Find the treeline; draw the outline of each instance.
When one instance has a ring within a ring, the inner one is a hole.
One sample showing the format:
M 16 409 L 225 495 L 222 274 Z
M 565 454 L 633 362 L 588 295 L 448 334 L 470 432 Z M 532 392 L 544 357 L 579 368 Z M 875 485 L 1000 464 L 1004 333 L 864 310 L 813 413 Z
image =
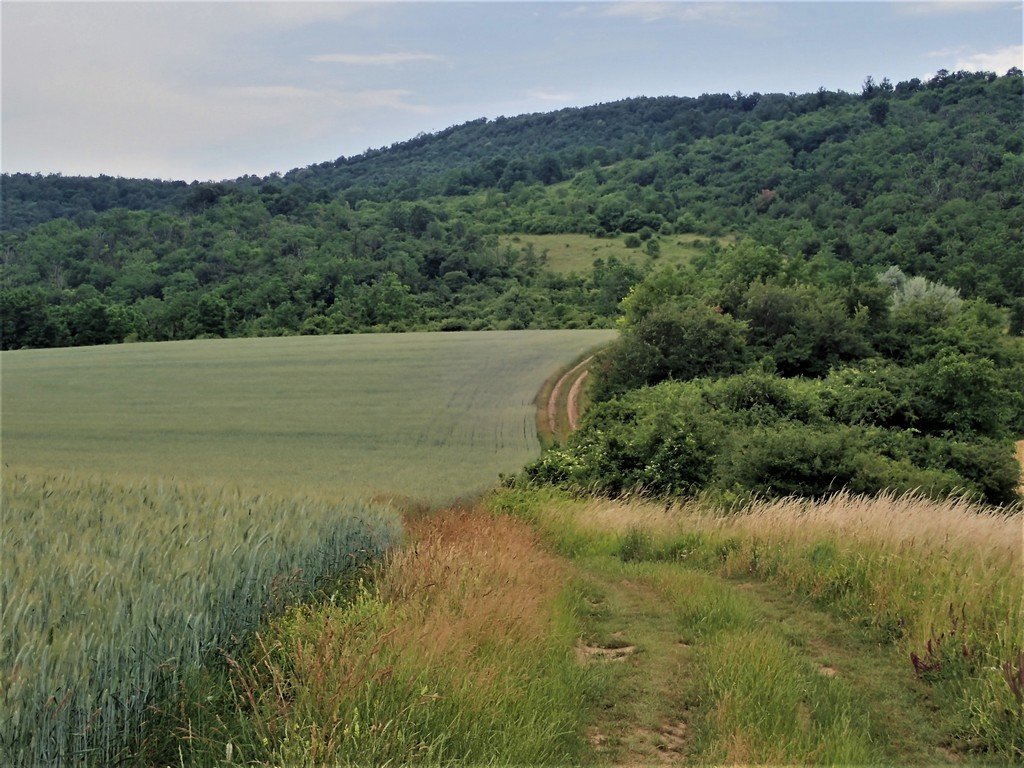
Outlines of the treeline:
M 666 150 L 579 172 L 565 190 L 558 187 L 528 193 L 503 224 L 513 230 L 537 232 L 583 231 L 598 234 L 653 231 L 694 232 L 709 235 L 739 232 L 793 254 L 870 266 L 897 265 L 909 272 L 947 283 L 967 294 L 1007 306 L 1024 295 L 1024 273 L 1019 256 L 1024 249 L 1024 140 L 1021 117 L 1022 77 L 1017 70 L 1004 77 L 948 76 L 914 88 L 871 85 L 859 99 L 842 100 L 809 112 L 792 112 L 790 98 L 761 97 L 749 112 L 737 111 L 712 136 L 686 138 Z
M 1006 334 L 1006 313 L 981 299 L 965 301 L 955 289 L 891 268 L 867 280 L 851 271 L 820 275 L 806 257 L 787 258 L 772 247 L 743 242 L 685 270 L 667 269 L 650 275 L 623 301 L 622 338 L 595 363 L 594 401 L 581 429 L 526 470 L 531 479 L 614 494 L 637 490 L 658 495 L 707 495 L 726 503 L 756 496 L 821 496 L 842 488 L 861 493 L 915 491 L 937 496 L 961 493 L 998 505 L 1018 501 L 1019 468 L 1011 437 L 1024 433 L 1024 342 Z
M 612 322 L 618 301 L 643 274 L 634 266 L 603 262 L 585 275 L 559 276 L 546 271 L 542 254 L 499 246 L 499 234 L 576 232 L 653 243 L 646 251 L 656 257 L 658 240 L 683 233 L 745 235 L 805 262 L 814 274 L 834 274 L 851 265 L 869 273 L 892 265 L 1024 315 L 1024 194 L 1021 72 L 1004 75 L 941 72 L 928 82 L 866 82 L 862 93 L 706 95 L 696 99 L 646 98 L 516 118 L 474 122 L 380 150 L 276 176 L 197 185 L 110 179 L 78 180 L 20 175 L 4 177 L 4 222 L 33 222 L 50 210 L 59 217 L 0 236 L 0 286 L 4 348 L 225 336 L 394 330 L 596 326 Z
M 4 349 L 213 337 L 343 333 L 371 330 L 468 330 L 606 326 L 614 319 L 618 302 L 642 275 L 638 269 L 612 259 L 581 275 L 562 276 L 546 271 L 541 253 L 504 247 L 467 213 L 422 203 L 365 203 L 356 211 L 339 201 L 311 205 L 302 220 L 271 213 L 279 194 L 270 188 L 259 193 L 231 190 L 200 212 L 186 216 L 119 210 L 100 215 L 90 227 L 56 219 L 18 236 L 15 256 L 4 265 L 2 340 Z
M 85 224 L 94 220 L 95 214 L 118 208 L 133 210 L 177 209 L 189 194 L 189 186 L 185 182 L 119 178 L 103 175 L 96 177 L 85 177 L 17 173 L 3 175 L 0 180 L 3 202 L 0 218 L 0 230 L 5 231 L 24 229 L 58 218 L 68 218 Z M 195 189 L 202 185 L 191 185 Z

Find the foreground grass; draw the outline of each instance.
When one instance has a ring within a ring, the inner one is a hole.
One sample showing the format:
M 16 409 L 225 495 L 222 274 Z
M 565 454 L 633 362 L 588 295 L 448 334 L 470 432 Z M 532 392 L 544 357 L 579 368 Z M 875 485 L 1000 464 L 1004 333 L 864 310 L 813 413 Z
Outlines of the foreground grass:
M 533 403 L 539 385 L 555 367 L 614 337 L 614 331 L 519 331 L 507 332 L 397 334 L 194 341 L 2 352 L 3 459 L 10 465 L 70 469 L 134 478 L 145 476 L 209 482 L 283 494 L 361 497 L 386 492 L 440 502 L 489 486 L 500 472 L 514 472 L 538 452 Z
M 591 577 L 592 604 L 645 605 L 639 609 L 595 610 L 591 630 L 600 645 L 608 621 L 620 621 L 618 642 L 634 642 L 629 633 L 648 633 L 647 653 L 684 672 L 673 709 L 658 705 L 636 717 L 662 751 L 692 762 L 819 763 L 907 762 L 928 763 L 967 758 L 1000 762 L 1024 760 L 1024 710 L 1020 682 L 1024 675 L 1020 520 L 956 502 L 838 496 L 820 503 L 791 501 L 754 505 L 740 513 L 717 515 L 699 507 L 575 500 L 544 490 L 506 490 L 492 498 L 493 507 L 526 517 Z M 641 702 L 651 681 L 667 675 L 663 669 L 625 677 L 617 683 Z M 617 743 L 613 728 L 597 740 L 609 746 L 610 759 L 631 759 L 645 750 Z M 676 636 L 655 630 L 668 612 Z M 893 701 L 912 716 L 896 717 Z
M 583 749 L 581 717 L 587 679 L 571 654 L 577 632 L 571 601 L 572 570 L 564 560 L 547 553 L 529 527 L 514 520 L 452 511 L 409 522 L 411 545 L 388 560 L 375 580 L 347 599 L 296 609 L 269 626 L 250 655 L 236 660 L 219 696 L 210 703 L 208 678 L 198 686 L 179 725 L 176 749 L 187 763 L 353 764 L 382 765 L 405 763 L 560 764 L 579 762 Z

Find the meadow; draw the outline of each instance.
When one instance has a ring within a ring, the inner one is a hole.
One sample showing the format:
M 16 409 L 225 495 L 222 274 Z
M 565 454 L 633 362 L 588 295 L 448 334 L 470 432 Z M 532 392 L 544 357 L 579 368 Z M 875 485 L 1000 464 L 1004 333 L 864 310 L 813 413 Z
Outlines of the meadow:
M 501 472 L 513 473 L 538 452 L 533 399 L 553 369 L 615 336 L 612 331 L 519 331 L 503 332 L 367 335 L 194 341 L 4 352 L 1 358 L 3 381 L 3 462 L 10 466 L 114 474 L 126 478 L 157 477 L 207 481 L 241 488 L 339 496 L 391 494 L 438 502 L 489 487 Z
M 656 257 L 650 256 L 643 245 L 636 248 L 627 247 L 624 236 L 600 238 L 578 233 L 528 234 L 505 235 L 500 238 L 501 244 L 522 250 L 531 245 L 537 257 L 546 254 L 545 267 L 559 274 L 586 273 L 592 268 L 594 260 L 615 258 L 622 262 L 639 266 L 683 265 L 689 262 L 710 241 L 729 242 L 730 238 L 703 237 L 695 234 L 680 234 L 652 237 L 659 244 L 660 254 Z

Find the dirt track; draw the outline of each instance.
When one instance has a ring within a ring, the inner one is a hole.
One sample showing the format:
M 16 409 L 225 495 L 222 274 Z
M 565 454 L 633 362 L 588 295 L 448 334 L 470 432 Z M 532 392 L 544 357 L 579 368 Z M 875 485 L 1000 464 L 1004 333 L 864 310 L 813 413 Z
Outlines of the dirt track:
M 559 432 L 558 428 L 560 411 L 560 402 L 563 390 L 569 385 L 569 389 L 565 405 L 565 418 L 564 422 L 567 426 L 567 432 L 571 432 L 577 428 L 579 421 L 579 399 L 583 384 L 589 373 L 586 367 L 594 357 L 591 356 L 583 360 L 563 375 L 554 386 L 548 399 L 547 408 L 548 425 L 552 434 L 558 436 Z
M 584 370 L 576 379 L 573 383 L 568 396 L 566 411 L 570 431 L 575 431 L 579 425 L 580 413 L 580 404 L 579 400 L 583 384 L 589 375 L 589 370 Z

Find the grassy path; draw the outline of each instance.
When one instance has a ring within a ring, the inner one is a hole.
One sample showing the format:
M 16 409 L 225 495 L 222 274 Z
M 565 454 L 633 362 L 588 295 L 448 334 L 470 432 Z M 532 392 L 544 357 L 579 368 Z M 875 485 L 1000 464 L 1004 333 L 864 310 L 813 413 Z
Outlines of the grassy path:
M 629 563 L 608 555 L 582 559 L 584 632 L 579 656 L 603 679 L 587 733 L 596 762 L 623 765 L 718 763 L 947 764 L 963 760 L 942 745 L 942 716 L 933 711 L 923 686 L 915 679 L 904 659 L 844 622 L 780 594 L 764 583 L 728 580 L 672 563 Z

